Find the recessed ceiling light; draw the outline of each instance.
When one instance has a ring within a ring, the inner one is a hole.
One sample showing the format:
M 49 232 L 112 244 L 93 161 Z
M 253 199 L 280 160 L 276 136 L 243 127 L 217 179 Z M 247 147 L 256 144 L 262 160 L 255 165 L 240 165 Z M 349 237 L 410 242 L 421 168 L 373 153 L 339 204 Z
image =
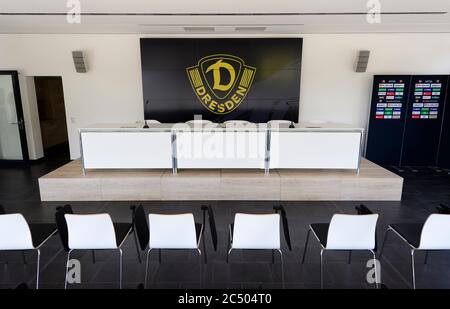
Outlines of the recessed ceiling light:
M 244 26 L 240 27 L 235 27 L 235 31 L 238 32 L 262 32 L 266 30 L 267 28 L 268 27 L 263 27 L 247 26 Z
M 184 27 L 184 31 L 189 32 L 214 32 L 215 30 L 215 28 L 213 27 L 202 27 L 198 26 L 200 27 Z

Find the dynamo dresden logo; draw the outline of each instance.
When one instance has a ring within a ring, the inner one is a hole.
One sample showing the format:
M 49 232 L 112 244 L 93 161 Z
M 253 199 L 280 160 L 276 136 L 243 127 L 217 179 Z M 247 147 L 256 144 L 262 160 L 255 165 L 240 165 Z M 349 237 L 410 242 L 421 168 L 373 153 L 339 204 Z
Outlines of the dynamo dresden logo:
M 256 68 L 245 65 L 244 61 L 240 58 L 232 55 L 222 54 L 218 54 L 205 57 L 199 60 L 198 65 L 187 68 L 187 74 L 193 89 L 200 102 L 211 112 L 217 114 L 226 114 L 231 112 L 237 108 L 247 95 L 254 79 Z

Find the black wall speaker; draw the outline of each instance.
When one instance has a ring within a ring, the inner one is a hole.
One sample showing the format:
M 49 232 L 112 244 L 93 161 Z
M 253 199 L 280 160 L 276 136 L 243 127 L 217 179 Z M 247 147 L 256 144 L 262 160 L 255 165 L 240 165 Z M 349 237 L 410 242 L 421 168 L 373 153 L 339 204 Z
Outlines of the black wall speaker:
M 360 50 L 359 53 L 355 71 L 359 73 L 366 72 L 369 60 L 370 55 L 370 51 L 368 50 Z
M 77 73 L 87 73 L 87 64 L 84 55 L 82 51 L 72 51 L 72 54 L 75 67 Z

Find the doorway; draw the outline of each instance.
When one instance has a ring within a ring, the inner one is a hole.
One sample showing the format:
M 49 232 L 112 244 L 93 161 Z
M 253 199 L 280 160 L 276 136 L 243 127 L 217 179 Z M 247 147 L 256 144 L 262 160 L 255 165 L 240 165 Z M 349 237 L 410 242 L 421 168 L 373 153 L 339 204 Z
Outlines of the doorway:
M 70 156 L 66 116 L 62 78 L 57 76 L 43 76 L 34 78 L 36 90 L 36 95 L 41 131 L 44 154 L 45 158 L 48 159 L 68 160 Z
M 0 71 L 0 160 L 24 161 L 28 161 L 29 157 L 26 137 L 24 119 L 19 85 L 18 72 L 16 71 Z

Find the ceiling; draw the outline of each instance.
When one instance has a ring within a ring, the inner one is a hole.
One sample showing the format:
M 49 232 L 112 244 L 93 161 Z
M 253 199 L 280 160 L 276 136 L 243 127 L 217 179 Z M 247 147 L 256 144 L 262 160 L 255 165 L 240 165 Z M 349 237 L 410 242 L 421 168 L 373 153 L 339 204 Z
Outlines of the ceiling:
M 66 14 L 69 10 L 66 5 L 76 0 L 0 0 L 0 33 L 120 33 L 169 34 L 251 34 L 259 33 L 265 34 L 346 33 L 430 32 L 450 32 L 450 0 L 279 0 L 125 0 L 80 0 L 81 8 L 81 23 L 68 23 Z M 381 9 L 381 23 L 369 23 L 367 19 L 368 5 L 379 2 Z

